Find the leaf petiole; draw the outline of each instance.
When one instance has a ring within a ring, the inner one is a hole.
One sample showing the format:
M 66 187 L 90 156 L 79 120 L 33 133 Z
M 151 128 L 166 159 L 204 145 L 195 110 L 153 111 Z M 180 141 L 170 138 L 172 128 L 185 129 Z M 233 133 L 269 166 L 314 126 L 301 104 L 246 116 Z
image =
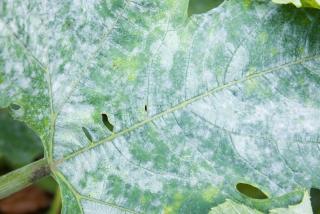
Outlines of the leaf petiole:
M 46 159 L 44 158 L 39 160 L 11 172 L 0 177 L 0 199 L 4 198 L 22 189 L 27 187 L 44 177 L 47 177 L 50 173 L 50 169 Z

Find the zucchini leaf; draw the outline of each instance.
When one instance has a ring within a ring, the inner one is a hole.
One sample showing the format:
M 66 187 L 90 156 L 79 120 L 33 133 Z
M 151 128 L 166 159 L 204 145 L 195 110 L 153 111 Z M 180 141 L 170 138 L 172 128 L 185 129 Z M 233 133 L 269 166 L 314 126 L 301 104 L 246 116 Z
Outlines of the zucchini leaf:
M 290 8 L 266 2 L 230 0 L 205 13 L 188 17 L 188 0 L 94 0 L 90 1 L 66 0 L 47 1 L 39 0 L 1 0 L 0 5 L 0 107 L 5 107 L 13 103 L 20 106 L 12 114 L 17 118 L 24 121 L 37 132 L 44 144 L 45 153 L 55 177 L 61 188 L 64 213 L 208 213 L 210 209 L 228 199 L 261 212 L 267 212 L 275 208 L 297 204 L 303 197 L 305 189 L 320 187 L 320 155 L 319 151 L 320 115 L 320 13 L 316 10 Z M 261 190 L 267 199 L 253 199 L 239 192 L 236 187 L 238 183 L 250 184 Z

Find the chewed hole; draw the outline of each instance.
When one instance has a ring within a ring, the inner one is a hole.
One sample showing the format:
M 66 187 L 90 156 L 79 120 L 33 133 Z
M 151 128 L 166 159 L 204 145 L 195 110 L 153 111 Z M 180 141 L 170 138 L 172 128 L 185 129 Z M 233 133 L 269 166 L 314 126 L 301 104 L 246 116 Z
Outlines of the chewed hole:
M 318 214 L 320 213 L 320 189 L 315 188 L 311 188 L 310 191 L 311 200 L 311 204 L 313 211 L 313 213 Z
M 238 183 L 236 186 L 236 189 L 241 193 L 247 196 L 248 197 L 255 199 L 267 199 L 268 197 L 265 193 L 258 188 L 249 184 L 242 183 Z
M 109 121 L 107 114 L 103 113 L 102 116 L 102 120 L 105 126 L 112 132 L 113 132 L 114 127 Z
M 12 103 L 10 106 L 11 109 L 16 111 L 20 109 L 22 107 L 20 105 Z
M 82 126 L 82 130 L 89 141 L 92 142 L 93 140 L 93 139 L 90 133 L 87 128 L 83 127 Z
M 189 0 L 188 13 L 189 17 L 190 16 L 194 14 L 199 14 L 204 13 L 210 10 L 219 6 L 225 0 Z

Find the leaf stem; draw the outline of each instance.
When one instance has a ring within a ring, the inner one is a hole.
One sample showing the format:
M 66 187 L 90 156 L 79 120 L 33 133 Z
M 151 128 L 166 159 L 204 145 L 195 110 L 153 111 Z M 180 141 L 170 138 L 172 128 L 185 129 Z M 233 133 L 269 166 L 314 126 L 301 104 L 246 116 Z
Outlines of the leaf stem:
M 37 161 L 18 169 L 11 172 L 0 177 L 0 199 L 4 198 L 16 192 L 29 186 L 34 183 L 40 179 L 49 175 L 50 173 L 50 169 L 46 159 L 44 158 Z
M 53 201 L 49 211 L 48 214 L 59 214 L 61 210 L 61 193 L 59 189 L 59 187 L 57 187 Z

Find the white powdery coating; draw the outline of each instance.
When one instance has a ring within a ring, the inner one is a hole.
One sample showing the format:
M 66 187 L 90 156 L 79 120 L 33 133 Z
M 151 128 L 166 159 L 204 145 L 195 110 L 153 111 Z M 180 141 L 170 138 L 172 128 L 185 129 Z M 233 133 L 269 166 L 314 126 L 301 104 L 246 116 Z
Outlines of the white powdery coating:
M 102 204 L 89 201 L 85 200 L 81 200 L 81 204 L 83 207 L 83 209 L 84 213 L 89 214 L 125 214 L 130 212 L 127 212 L 122 209 L 115 207 L 117 206 L 112 205 Z
M 63 164 L 60 169 L 69 179 L 75 187 L 79 187 L 81 179 L 86 179 L 87 184 L 85 188 L 79 189 L 77 190 L 85 195 L 90 195 L 96 198 L 102 198 L 100 194 L 106 194 L 103 196 L 109 198 L 111 196 L 106 195 L 107 190 L 111 186 L 106 186 L 107 179 L 109 175 L 115 175 L 120 177 L 127 183 L 133 186 L 138 186 L 142 190 L 147 190 L 154 193 L 161 192 L 164 177 L 145 170 L 138 166 L 134 165 L 121 155 L 110 142 L 108 144 L 100 146 L 93 150 L 78 156 L 76 159 L 72 160 L 72 164 Z M 90 175 L 87 178 L 86 174 L 94 173 L 99 173 L 99 172 L 103 174 L 103 179 L 99 180 L 95 179 L 90 179 Z M 97 191 L 100 187 L 101 191 Z
M 290 140 L 288 139 L 294 140 L 295 136 L 306 134 L 314 135 L 319 132 L 320 128 L 320 110 L 312 107 L 305 106 L 297 102 L 291 101 L 287 101 L 284 107 L 282 113 L 278 117 L 274 117 L 273 121 L 273 125 L 272 132 L 274 136 L 277 136 L 277 139 L 282 140 Z
M 226 83 L 240 78 L 241 77 L 240 75 L 244 73 L 247 69 L 247 66 L 249 62 L 249 54 L 248 50 L 244 47 L 241 46 L 234 55 L 231 62 L 230 61 L 229 69 L 226 71 L 227 73 Z
M 94 110 L 94 106 L 85 103 L 69 104 L 69 103 L 64 105 L 60 113 L 60 117 L 58 117 L 56 121 L 55 138 L 55 144 L 54 155 L 56 158 L 61 157 L 65 154 L 65 151 L 71 152 L 83 147 L 87 145 L 89 141 L 85 136 L 85 135 L 82 131 L 81 127 L 87 127 L 87 124 L 94 124 L 93 117 Z
M 178 35 L 176 31 L 169 31 L 166 36 L 162 46 L 161 47 L 159 53 L 160 51 L 160 62 L 162 67 L 168 71 L 171 70 L 173 64 L 174 58 L 174 56 L 176 52 L 179 48 L 180 40 Z
M 248 131 L 244 130 L 244 126 L 254 126 L 260 124 L 262 124 L 264 128 L 268 128 L 273 138 L 280 141 L 296 140 L 296 136 L 301 136 L 307 133 L 310 135 L 316 135 L 320 130 L 320 110 L 312 107 L 306 106 L 294 100 L 288 99 L 279 100 L 278 102 L 270 101 L 256 105 L 251 105 L 242 101 L 241 98 L 236 97 L 231 92 L 223 91 L 218 93 L 213 97 L 204 99 L 200 102 L 194 103 L 189 107 L 197 114 L 202 115 L 210 122 L 219 126 L 224 127 L 229 130 L 237 130 L 247 134 L 264 136 L 267 134 L 266 129 L 260 130 L 256 130 L 250 134 Z
M 24 68 L 22 64 L 17 62 L 13 65 L 12 72 L 14 72 L 15 78 L 17 79 L 17 83 L 15 83 L 21 87 L 21 88 L 25 90 L 28 89 L 30 90 L 31 88 L 31 78 L 27 76 L 24 72 Z
M 249 159 L 251 158 L 255 160 L 262 159 L 260 158 L 264 159 L 265 157 L 261 155 L 261 148 L 259 148 L 253 139 L 249 137 L 244 137 L 236 135 L 233 135 L 234 146 L 240 155 L 241 156 Z
M 5 22 L 4 24 L 3 21 L 0 20 L 0 28 L 1 34 L 6 35 L 4 34 L 8 34 L 7 30 L 5 26 Z
M 63 115 L 63 118 L 59 118 L 59 124 L 69 124 L 67 123 L 77 124 L 77 122 L 86 121 L 94 122 L 93 121 L 93 116 L 92 118 L 94 111 L 94 106 L 89 104 L 83 103 L 78 103 L 74 104 L 65 104 L 62 110 L 61 111 L 61 115 Z
M 237 122 L 238 124 L 238 117 L 237 112 L 241 112 L 244 107 L 239 102 L 236 97 L 232 96 L 231 92 L 226 91 L 222 91 L 215 95 L 194 103 L 190 105 L 190 110 L 198 115 L 202 115 L 209 123 L 216 124 L 222 127 L 227 127 L 231 130 L 236 130 L 238 127 Z

